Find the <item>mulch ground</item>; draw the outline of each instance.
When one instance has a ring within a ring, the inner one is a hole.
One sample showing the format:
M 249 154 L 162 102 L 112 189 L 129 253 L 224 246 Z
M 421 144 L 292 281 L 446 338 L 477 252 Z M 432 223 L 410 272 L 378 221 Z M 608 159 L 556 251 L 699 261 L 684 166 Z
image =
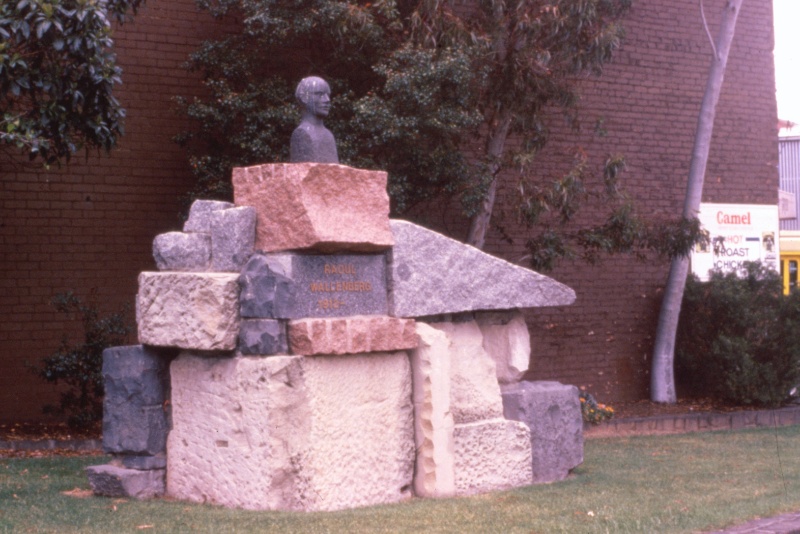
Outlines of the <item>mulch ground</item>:
M 66 423 L 52 422 L 20 422 L 16 423 L 0 423 L 0 442 L 31 441 L 54 440 L 60 441 L 102 439 L 102 431 L 100 422 L 90 428 L 80 430 L 70 429 Z M 100 454 L 101 450 L 73 450 L 73 448 L 59 448 L 36 450 L 24 450 L 4 449 L 0 444 L 0 458 L 29 458 L 55 456 L 84 456 Z
M 728 405 L 706 398 L 697 399 L 680 399 L 674 404 L 668 404 L 656 403 L 646 400 L 612 404 L 616 419 L 623 419 L 645 417 L 651 417 L 663 415 L 677 415 L 713 412 L 720 413 L 727 413 L 740 411 L 757 410 L 762 408 L 750 405 Z
M 616 419 L 622 419 L 668 415 L 676 415 L 709 412 L 729 412 L 758 409 L 752 406 L 733 406 L 720 404 L 710 399 L 681 399 L 675 404 L 661 404 L 645 400 L 613 404 Z M 91 428 L 80 430 L 70 429 L 65 423 L 53 422 L 20 422 L 16 423 L 0 423 L 0 442 L 51 440 L 65 441 L 72 440 L 102 439 L 102 431 L 100 422 Z M 78 451 L 69 448 L 58 448 L 46 450 L 3 450 L 0 445 L 0 458 L 17 457 L 72 456 L 80 456 L 98 454 L 100 450 Z

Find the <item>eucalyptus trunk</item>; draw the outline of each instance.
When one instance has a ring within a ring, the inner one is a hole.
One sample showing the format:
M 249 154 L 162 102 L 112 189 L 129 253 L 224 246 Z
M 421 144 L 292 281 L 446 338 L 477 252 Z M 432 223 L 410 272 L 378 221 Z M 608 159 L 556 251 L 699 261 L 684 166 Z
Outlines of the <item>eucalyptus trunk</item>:
M 480 249 L 484 248 L 486 235 L 489 227 L 496 197 L 497 185 L 497 177 L 502 165 L 502 156 L 509 133 L 512 121 L 512 117 L 510 111 L 503 111 L 486 143 L 486 154 L 488 162 L 488 169 L 491 179 L 485 195 L 479 206 L 477 213 L 472 217 L 466 242 Z
M 711 43 L 714 53 L 710 68 L 706 87 L 699 114 L 688 179 L 683 211 L 683 218 L 693 218 L 697 216 L 701 201 L 717 106 L 724 78 L 728 57 L 735 31 L 736 22 L 744 0 L 726 0 L 717 40 Z M 674 372 L 674 348 L 682 300 L 689 268 L 689 257 L 679 257 L 672 260 L 658 323 L 651 370 L 651 401 L 674 404 L 677 400 Z

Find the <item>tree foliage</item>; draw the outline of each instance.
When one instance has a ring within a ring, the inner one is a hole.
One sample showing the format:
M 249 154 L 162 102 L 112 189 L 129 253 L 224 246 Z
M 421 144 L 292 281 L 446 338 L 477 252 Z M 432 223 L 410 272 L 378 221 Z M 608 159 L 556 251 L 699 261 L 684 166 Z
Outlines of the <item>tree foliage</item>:
M 112 149 L 122 131 L 122 123 L 125 113 L 113 93 L 113 87 L 120 82 L 121 71 L 112 50 L 113 43 L 111 21 L 123 22 L 128 14 L 134 12 L 144 0 L 9 0 L 0 2 L 0 146 L 14 147 L 47 164 L 65 160 L 81 148 Z
M 582 77 L 599 74 L 620 44 L 622 30 L 618 22 L 628 9 L 631 0 L 479 0 L 461 7 L 442 0 L 199 0 L 199 5 L 217 17 L 241 21 L 241 31 L 205 44 L 192 56 L 189 67 L 202 75 L 209 97 L 178 100 L 185 113 L 194 120 L 195 128 L 177 137 L 188 149 L 197 184 L 193 197 L 230 197 L 230 171 L 233 166 L 288 160 L 288 140 L 300 117 L 291 96 L 298 80 L 310 74 L 325 77 L 331 85 L 334 105 L 326 123 L 338 140 L 340 161 L 357 167 L 388 170 L 393 213 L 399 214 L 432 199 L 458 197 L 465 215 L 473 218 L 469 241 L 481 248 L 493 209 L 498 177 L 504 172 L 517 176 L 517 209 L 509 216 L 531 229 L 527 243 L 533 268 L 546 269 L 565 256 L 595 260 L 601 252 L 641 252 L 654 247 L 668 253 L 674 246 L 657 240 L 660 229 L 671 228 L 678 237 L 687 224 L 677 221 L 642 222 L 618 183 L 625 160 L 610 154 L 605 162 L 591 164 L 584 151 L 576 147 L 574 160 L 560 177 L 544 177 L 536 173 L 537 156 L 549 137 L 548 121 L 558 109 L 577 128 L 577 90 Z M 566 231 L 581 205 L 599 200 L 611 208 L 608 218 L 592 230 Z M 680 254 L 689 249 L 684 242 Z

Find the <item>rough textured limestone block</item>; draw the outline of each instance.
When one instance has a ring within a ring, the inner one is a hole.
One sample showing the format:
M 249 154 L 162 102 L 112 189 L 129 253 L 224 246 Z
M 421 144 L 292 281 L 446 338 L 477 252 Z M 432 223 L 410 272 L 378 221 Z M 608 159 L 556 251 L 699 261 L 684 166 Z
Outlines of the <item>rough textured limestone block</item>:
M 161 496 L 165 491 L 165 473 L 164 469 L 145 470 L 129 469 L 108 464 L 95 466 L 85 468 L 91 489 L 97 495 L 112 497 L 126 497 L 145 500 Z
M 451 366 L 451 411 L 456 424 L 466 423 L 502 417 L 503 410 L 500 389 L 497 381 L 494 361 L 483 348 L 483 336 L 475 320 L 461 323 L 444 322 L 431 324 L 430 326 L 445 333 L 448 337 Z
M 370 352 L 388 352 L 415 348 L 418 342 L 413 319 L 406 319 L 384 316 L 356 316 L 340 318 L 311 318 L 289 321 L 288 326 L 289 349 L 294 354 L 310 355 L 323 354 L 352 354 Z
M 569 305 L 575 300 L 574 290 L 550 278 L 489 255 L 477 249 L 406 221 L 392 220 L 391 227 L 395 242 L 389 258 L 390 315 L 402 317 L 418 317 L 467 311 Z
M 167 432 L 169 428 L 168 415 L 165 405 L 169 389 L 169 356 L 149 347 L 136 345 L 109 348 L 103 351 L 103 363 L 102 370 L 105 392 L 103 407 L 103 450 L 108 453 L 136 455 L 153 455 L 165 452 Z
M 418 348 L 410 352 L 413 382 L 413 393 L 415 416 L 415 433 L 416 455 L 414 483 L 415 495 L 422 497 L 447 497 L 455 494 L 453 437 L 454 423 L 450 407 L 450 364 L 449 341 L 444 332 L 435 329 L 424 323 L 416 323 L 416 330 L 420 340 Z
M 192 203 L 187 221 L 184 223 L 183 232 L 204 233 L 211 234 L 211 214 L 216 211 L 233 208 L 234 204 L 228 202 L 211 200 L 197 200 Z
M 246 319 L 241 321 L 239 337 L 239 352 L 244 355 L 263 355 L 288 354 L 288 345 L 286 331 L 286 325 L 279 321 L 270 319 Z
M 396 352 L 314 358 L 304 358 L 306 387 L 309 393 L 312 423 L 308 441 L 310 446 L 306 472 L 308 482 L 309 510 L 336 510 L 398 501 L 410 497 L 414 466 L 414 438 L 410 364 L 406 352 Z
M 413 473 L 414 451 L 410 369 L 406 352 L 323 358 L 307 358 L 296 356 L 212 358 L 183 354 L 172 365 L 173 429 L 168 439 L 168 494 L 176 498 L 250 509 L 331 510 L 393 502 L 409 496 Z
M 483 347 L 495 362 L 497 377 L 499 384 L 509 384 L 519 382 L 529 367 L 531 349 L 529 332 L 523 314 L 517 310 L 513 312 L 483 312 L 476 314 L 476 320 L 483 335 Z
M 223 273 L 164 273 L 142 272 L 139 277 L 139 291 L 137 295 L 137 318 L 139 342 L 145 344 L 199 350 L 233 350 L 237 344 L 239 325 L 238 299 L 239 289 L 237 282 L 238 275 Z
M 266 358 L 249 357 L 209 358 L 184 353 L 171 365 L 173 426 L 168 439 L 167 492 L 174 498 L 248 509 L 304 510 L 308 500 L 307 483 L 301 470 L 306 461 L 311 415 L 303 378 L 302 358 L 285 356 Z
M 386 191 L 387 177 L 386 172 L 362 170 L 336 164 L 303 163 L 263 165 L 234 169 L 232 178 L 236 206 L 253 206 L 257 211 L 256 249 L 266 252 L 283 250 L 311 248 L 325 252 L 383 250 L 393 245 L 392 233 L 389 228 L 389 199 Z
M 524 423 L 502 419 L 492 420 L 456 425 L 454 431 L 454 464 L 456 495 L 468 495 L 529 485 L 532 481 L 530 430 Z
M 583 437 L 583 424 L 578 389 L 574 386 L 566 385 L 556 382 L 543 381 L 539 382 L 521 382 L 504 388 L 503 397 L 505 417 L 528 424 L 531 432 L 533 480 L 538 483 L 550 482 L 565 479 L 570 470 L 583 463 L 584 442 Z
M 202 272 L 209 270 L 211 259 L 211 239 L 209 235 L 193 233 L 172 232 L 157 235 L 153 242 L 152 252 L 158 269 L 162 271 L 181 271 Z
M 253 207 L 240 207 L 210 212 L 211 240 L 211 270 L 218 272 L 239 272 L 254 251 L 256 222 L 256 213 Z

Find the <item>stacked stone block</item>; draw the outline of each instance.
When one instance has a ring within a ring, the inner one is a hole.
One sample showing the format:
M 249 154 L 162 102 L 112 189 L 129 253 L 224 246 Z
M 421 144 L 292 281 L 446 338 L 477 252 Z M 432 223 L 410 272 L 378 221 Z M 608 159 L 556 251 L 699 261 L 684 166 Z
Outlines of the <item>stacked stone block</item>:
M 530 340 L 519 307 L 570 304 L 575 294 L 566 286 L 405 221 L 389 221 L 385 174 L 334 165 L 304 164 L 263 165 L 234 171 L 235 204 L 197 200 L 182 231 L 158 235 L 152 249 L 160 272 L 141 273 L 137 305 L 139 341 L 149 346 L 178 348 L 184 352 L 172 363 L 170 383 L 173 424 L 166 449 L 166 492 L 176 498 L 253 509 L 330 510 L 398 501 L 414 492 L 421 496 L 462 495 L 529 484 L 536 478 L 531 426 L 524 417 L 505 417 L 501 388 L 514 387 L 529 366 Z M 150 455 L 120 451 L 130 466 L 162 469 L 163 451 Z M 107 404 L 108 416 L 138 424 L 120 404 Z M 154 496 L 132 488 L 120 492 L 133 496 Z M 125 373 L 107 377 L 109 387 Z
M 182 232 L 169 232 L 156 237 L 153 244 L 153 255 L 159 271 L 216 272 L 238 272 L 253 252 L 254 248 L 256 213 L 253 207 L 236 207 L 229 202 L 199 200 L 194 202 Z
M 295 163 L 291 164 L 270 164 L 234 169 L 232 176 L 235 203 L 240 206 L 257 206 L 258 220 L 255 248 L 263 252 L 310 249 L 325 252 L 361 251 L 383 251 L 394 244 L 389 225 L 389 198 L 387 192 L 387 173 L 380 171 L 360 170 L 337 164 Z
M 162 495 L 165 490 L 166 442 L 169 429 L 169 415 L 167 403 L 169 396 L 169 374 L 168 370 L 170 353 L 137 345 L 111 348 L 104 351 L 102 372 L 105 386 L 103 429 L 103 450 L 115 456 L 111 464 L 88 467 L 87 472 L 90 484 L 95 493 L 115 497 L 151 498 Z
M 531 430 L 533 479 L 534 483 L 546 483 L 564 479 L 571 470 L 583 462 L 583 443 L 582 418 L 578 387 L 543 380 L 542 382 L 520 382 L 504 389 L 503 396 L 504 414 L 507 419 L 524 422 Z

